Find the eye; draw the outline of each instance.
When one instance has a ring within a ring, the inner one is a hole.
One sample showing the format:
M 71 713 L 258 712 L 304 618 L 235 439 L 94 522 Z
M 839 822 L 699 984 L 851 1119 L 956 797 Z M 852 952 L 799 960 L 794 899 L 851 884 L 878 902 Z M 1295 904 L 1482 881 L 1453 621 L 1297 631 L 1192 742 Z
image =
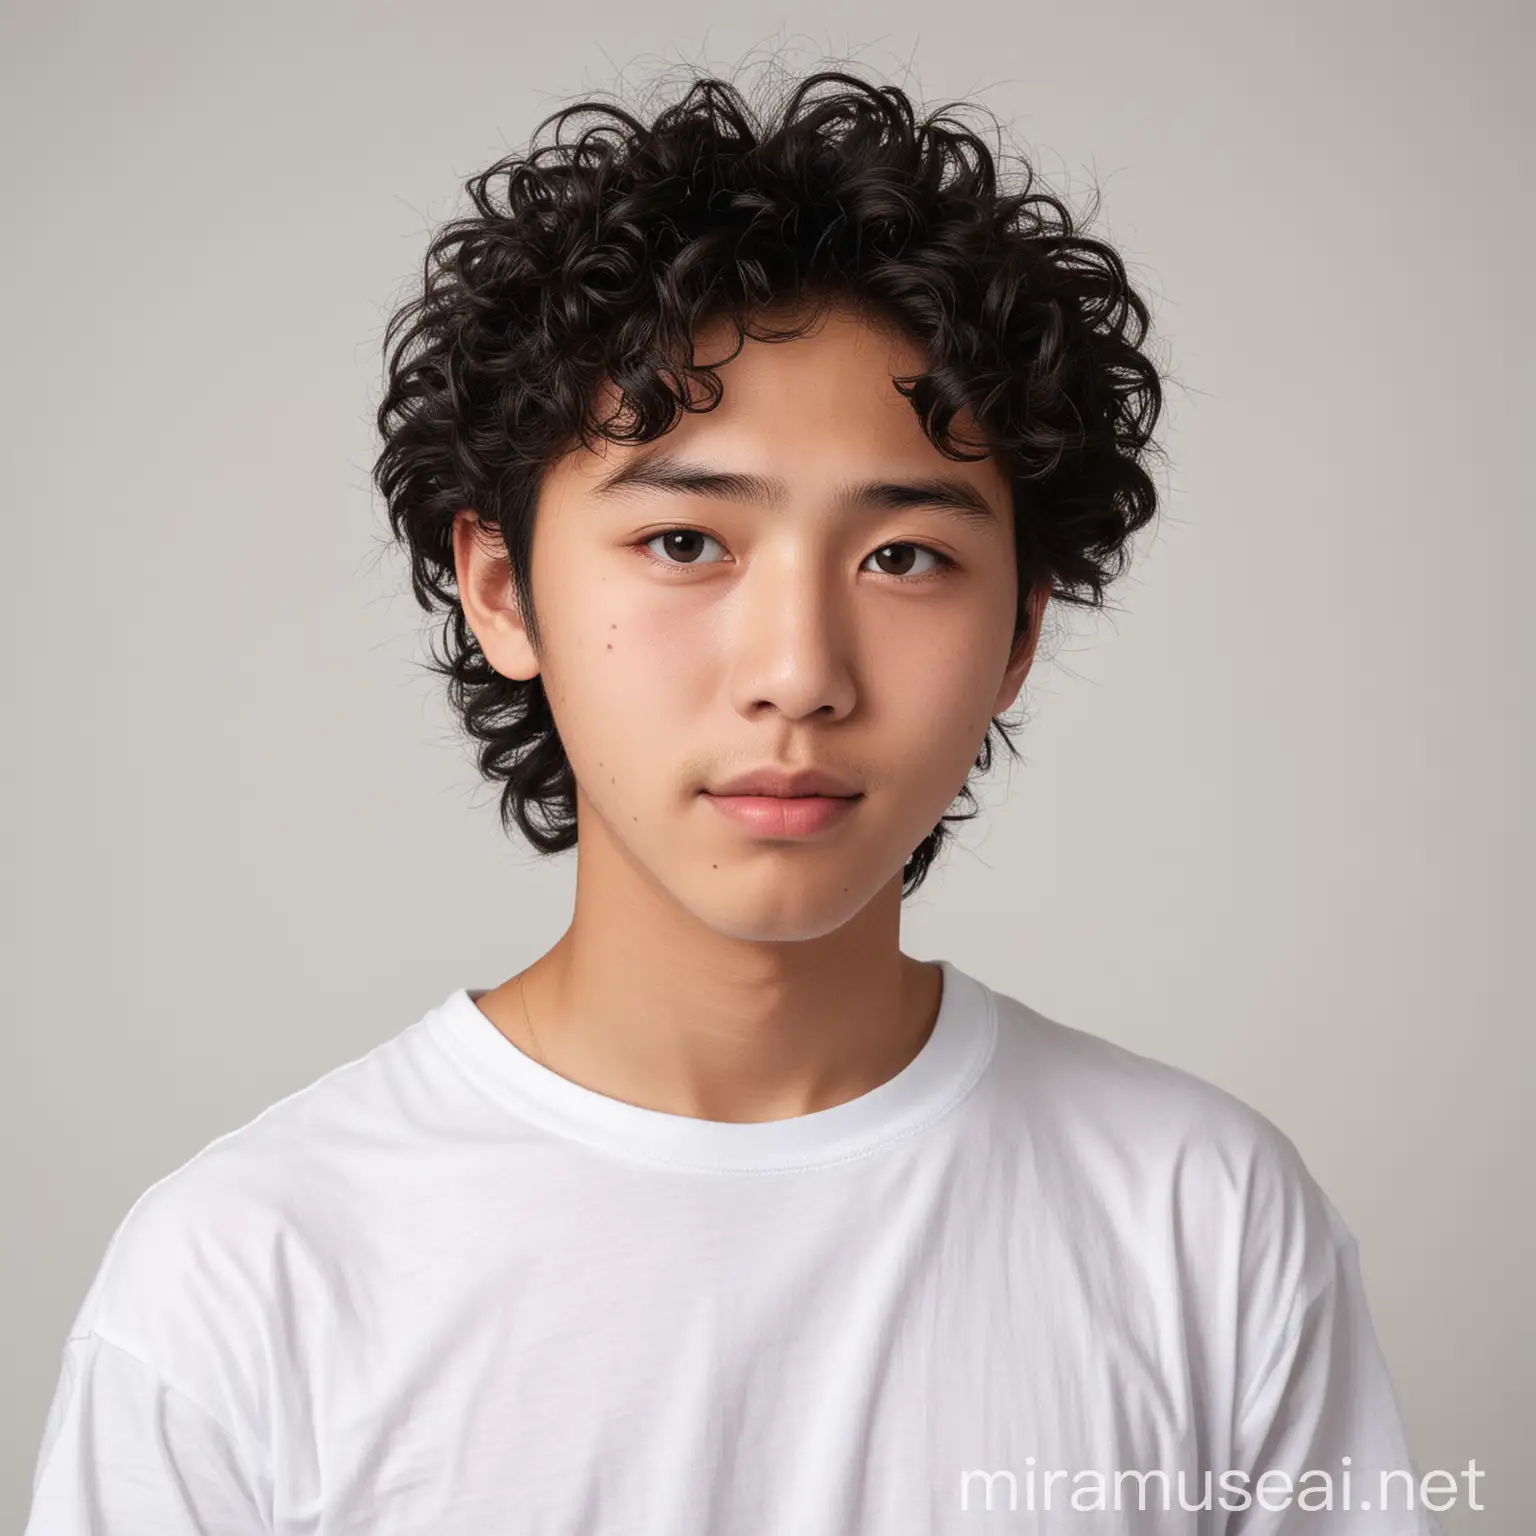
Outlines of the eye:
M 954 560 L 938 551 L 911 541 L 895 541 L 879 547 L 866 559 L 886 561 L 896 551 L 895 564 L 906 568 L 894 570 L 880 568 L 877 573 L 914 583 L 942 575 L 955 566 Z M 719 545 L 719 541 L 699 530 L 680 527 L 665 530 L 643 541 L 636 547 L 647 554 L 657 564 L 675 570 L 720 562 L 699 559 L 699 541 Z M 911 558 L 898 552 L 913 551 L 918 558 L 928 557 L 930 565 L 913 572 Z M 653 553 L 651 548 L 659 544 L 662 552 Z
M 927 555 L 933 563 L 926 569 L 920 570 L 915 576 L 909 568 L 895 571 L 884 570 L 882 574 L 892 575 L 903 579 L 916 581 L 938 574 L 954 564 L 948 557 L 926 546 L 909 541 L 901 541 L 887 544 L 874 551 L 868 558 L 872 560 L 886 556 L 889 551 L 912 551 L 919 557 Z M 898 557 L 898 564 L 909 564 Z
M 691 548 L 701 540 L 719 545 L 712 537 L 695 529 L 678 528 L 665 530 L 644 541 L 641 547 L 648 550 L 659 541 L 667 541 L 666 558 L 656 557 L 664 565 L 674 565 L 671 555 L 679 555 L 679 563 L 685 566 L 711 562 L 700 562 Z M 680 543 L 683 549 L 676 547 Z

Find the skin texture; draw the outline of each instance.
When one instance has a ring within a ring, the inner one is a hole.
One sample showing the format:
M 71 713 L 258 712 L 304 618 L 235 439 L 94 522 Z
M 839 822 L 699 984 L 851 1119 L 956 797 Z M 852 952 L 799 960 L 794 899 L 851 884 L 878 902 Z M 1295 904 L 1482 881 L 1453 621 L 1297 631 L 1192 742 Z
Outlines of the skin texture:
M 1010 656 L 1017 587 L 1009 485 L 993 460 L 951 461 L 931 444 L 892 379 L 923 367 L 912 343 L 845 310 L 831 310 L 812 333 L 787 343 L 749 341 L 720 371 L 724 399 L 652 443 L 579 448 L 547 472 L 537 511 L 531 573 L 544 648 L 537 656 L 520 624 L 501 540 L 466 508 L 454 525 L 457 578 L 467 620 L 491 665 L 510 678 L 541 676 L 578 783 L 577 893 L 569 929 L 522 977 L 534 1033 L 529 1035 L 515 978 L 481 996 L 478 1007 L 519 1049 L 585 1088 L 650 1109 L 723 1121 L 768 1121 L 827 1108 L 869 1091 L 905 1068 L 929 1036 L 940 1002 L 941 973 L 899 949 L 902 864 L 955 800 L 994 716 L 1013 705 L 1032 662 L 1048 587 L 1032 594 L 1030 629 Z M 865 792 L 851 816 L 812 840 L 767 840 L 733 823 L 698 792 L 742 770 L 767 765 L 828 768 Z M 713 470 L 782 478 L 788 493 L 776 505 L 634 486 L 600 495 L 598 482 L 623 464 L 661 452 Z M 995 520 L 965 522 L 928 505 L 895 510 L 839 506 L 842 483 L 936 478 L 967 481 L 996 512 Z M 701 331 L 696 355 L 713 362 L 730 352 L 733 331 Z M 922 581 L 938 564 L 930 550 L 951 556 L 956 568 Z

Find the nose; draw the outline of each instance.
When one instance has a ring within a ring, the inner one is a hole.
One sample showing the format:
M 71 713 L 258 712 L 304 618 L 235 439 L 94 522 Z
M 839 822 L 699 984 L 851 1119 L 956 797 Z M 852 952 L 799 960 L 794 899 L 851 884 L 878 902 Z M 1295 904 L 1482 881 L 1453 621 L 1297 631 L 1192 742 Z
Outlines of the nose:
M 809 553 L 784 552 L 769 558 L 761 554 L 738 589 L 740 599 L 731 640 L 731 688 L 733 705 L 748 718 L 770 707 L 791 720 L 822 714 L 837 720 L 852 711 L 856 696 L 851 615 L 832 584 L 838 579 Z

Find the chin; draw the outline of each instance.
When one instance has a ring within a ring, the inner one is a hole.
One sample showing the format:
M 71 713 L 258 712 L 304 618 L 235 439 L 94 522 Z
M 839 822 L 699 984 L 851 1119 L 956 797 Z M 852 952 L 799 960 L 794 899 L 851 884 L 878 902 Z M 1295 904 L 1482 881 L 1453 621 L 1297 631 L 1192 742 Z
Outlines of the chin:
M 782 866 L 739 870 L 732 878 L 723 867 L 708 873 L 721 883 L 700 892 L 692 881 L 688 893 L 678 897 L 701 925 L 729 939 L 755 943 L 799 943 L 822 939 L 838 931 L 859 915 L 882 890 L 885 882 L 860 880 L 848 870 L 787 870 Z M 899 888 L 900 868 L 895 879 Z
M 810 920 L 804 917 L 778 913 L 773 920 L 754 919 L 744 914 L 696 913 L 702 923 L 721 936 L 735 941 L 762 944 L 784 944 L 809 942 L 827 937 L 844 927 L 858 913 L 856 909 L 831 915 L 820 913 L 820 920 Z

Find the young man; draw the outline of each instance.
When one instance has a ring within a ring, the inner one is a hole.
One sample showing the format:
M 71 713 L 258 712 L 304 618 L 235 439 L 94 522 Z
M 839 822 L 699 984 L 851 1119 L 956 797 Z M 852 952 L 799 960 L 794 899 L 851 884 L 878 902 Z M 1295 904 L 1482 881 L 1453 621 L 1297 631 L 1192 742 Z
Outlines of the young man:
M 1142 460 L 1159 413 L 1159 376 L 1140 348 L 1148 316 L 1116 257 L 1041 192 L 998 193 L 986 146 L 941 118 L 919 124 L 902 94 L 835 73 L 809 79 L 763 124 L 729 86 L 705 81 L 651 124 L 610 113 L 607 130 L 496 167 L 471 184 L 476 210 L 434 242 L 422 292 L 395 322 L 378 477 L 423 600 L 444 605 L 451 696 L 516 824 L 542 850 L 578 849 L 575 914 L 557 945 L 497 988 L 453 991 L 416 1024 L 221 1139 L 147 1192 L 122 1222 L 71 1333 L 38 1467 L 31 1536 L 369 1532 L 369 1536 L 522 1536 L 522 1532 L 837 1536 L 1008 1529 L 1215 1533 L 1437 1531 L 1430 1515 L 1379 1509 L 1377 1473 L 1412 1475 L 1395 1399 L 1370 1323 L 1351 1235 L 1281 1132 L 1214 1086 L 1057 1023 L 956 968 L 901 953 L 899 911 L 940 848 L 948 812 L 1029 673 L 1048 598 L 1095 602 L 1155 500 Z

